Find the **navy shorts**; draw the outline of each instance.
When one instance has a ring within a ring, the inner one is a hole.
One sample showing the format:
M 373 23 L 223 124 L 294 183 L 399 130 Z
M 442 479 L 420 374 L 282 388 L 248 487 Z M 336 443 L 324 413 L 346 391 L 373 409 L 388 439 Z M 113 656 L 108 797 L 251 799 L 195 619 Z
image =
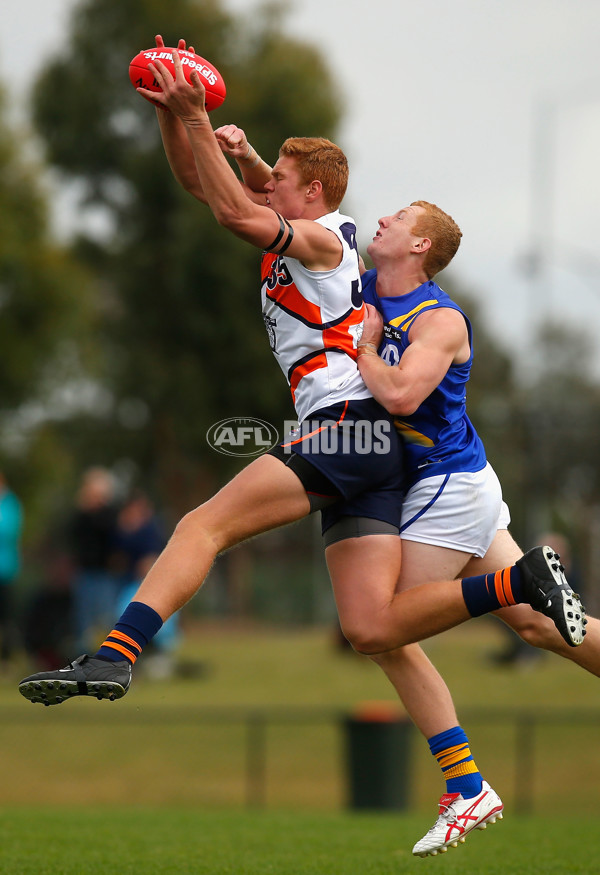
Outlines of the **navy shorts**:
M 373 398 L 343 402 L 313 413 L 281 442 L 276 453 L 279 459 L 284 454 L 296 453 L 316 468 L 341 498 L 322 510 L 322 528 L 324 532 L 342 516 L 363 516 L 384 521 L 399 528 L 404 479 L 402 443 L 387 411 Z

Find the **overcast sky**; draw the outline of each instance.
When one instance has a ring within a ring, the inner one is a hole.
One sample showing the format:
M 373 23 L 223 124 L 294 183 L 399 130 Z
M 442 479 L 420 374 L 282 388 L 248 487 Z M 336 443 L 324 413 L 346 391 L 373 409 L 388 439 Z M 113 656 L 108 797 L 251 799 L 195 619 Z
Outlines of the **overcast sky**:
M 548 313 L 584 330 L 596 332 L 600 317 L 600 172 L 597 165 L 600 154 L 600 1 L 596 0 L 428 0 L 409 3 L 404 0 L 291 0 L 286 30 L 320 46 L 346 100 L 346 116 L 338 138 L 351 162 L 351 181 L 345 209 L 357 217 L 361 247 L 367 244 L 377 228 L 377 219 L 417 199 L 433 200 L 454 216 L 464 232 L 463 242 L 454 263 L 454 274 L 481 303 L 486 317 L 508 347 L 522 348 L 531 337 L 531 325 Z M 24 4 L 3 3 L 0 12 L 0 69 L 15 98 L 22 99 L 40 63 L 66 39 L 69 12 L 78 0 L 29 0 Z M 539 238 L 551 242 L 541 275 L 535 281 L 523 275 L 522 260 Z M 256 6 L 255 0 L 227 0 L 227 6 L 248 15 Z M 202 55 L 200 35 L 188 34 L 198 52 Z M 180 34 L 169 34 L 167 11 L 163 33 L 172 40 Z

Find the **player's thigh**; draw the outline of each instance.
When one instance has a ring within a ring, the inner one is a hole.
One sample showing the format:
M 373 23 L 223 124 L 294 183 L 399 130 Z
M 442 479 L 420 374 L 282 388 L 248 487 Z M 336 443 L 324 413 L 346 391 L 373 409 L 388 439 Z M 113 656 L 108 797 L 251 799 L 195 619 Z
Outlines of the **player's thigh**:
M 400 570 L 402 554 L 402 543 L 398 535 L 376 534 L 337 541 L 326 548 L 325 554 L 339 616 L 342 627 L 378 623 L 384 615 L 392 600 L 396 591 Z
M 483 558 L 474 557 L 470 560 L 464 569 L 462 576 L 472 576 L 494 572 L 514 564 L 524 554 L 507 529 L 498 529 L 491 544 Z
M 462 551 L 406 539 L 402 539 L 402 562 L 398 590 L 402 591 L 424 583 L 456 579 L 465 565 L 470 560 L 471 554 Z
M 223 487 L 219 492 L 189 515 L 201 522 L 204 529 L 215 537 L 221 549 L 268 530 L 300 519 L 310 513 L 310 504 L 305 490 L 298 476 L 280 460 L 269 454 L 265 454 L 252 462 Z

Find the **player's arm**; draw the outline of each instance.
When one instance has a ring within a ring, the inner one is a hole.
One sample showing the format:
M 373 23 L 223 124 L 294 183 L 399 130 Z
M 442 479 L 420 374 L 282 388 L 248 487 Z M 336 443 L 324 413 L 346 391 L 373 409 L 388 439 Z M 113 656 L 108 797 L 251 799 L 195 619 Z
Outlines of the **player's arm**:
M 185 129 L 194 159 L 203 194 L 217 221 L 237 236 L 258 247 L 278 253 L 285 251 L 313 270 L 328 270 L 338 265 L 342 254 L 341 244 L 336 235 L 319 224 L 308 220 L 298 220 L 292 224 L 269 208 L 248 199 L 235 174 L 225 158 L 217 141 L 205 108 L 205 90 L 197 70 L 191 73 L 191 86 L 185 79 L 178 54 L 173 52 L 175 78 L 159 60 L 148 66 L 163 90 L 157 93 L 140 88 L 139 92 L 165 105 L 180 119 Z
M 199 180 L 193 155 L 184 127 L 180 119 L 175 115 L 157 106 L 156 113 L 163 145 L 168 162 L 175 178 L 183 188 L 202 202 L 207 203 Z M 155 39 L 157 49 L 165 49 L 163 36 L 158 34 Z M 177 49 L 186 50 L 186 41 L 180 38 Z M 195 51 L 191 45 L 189 51 Z
M 161 109 L 157 108 L 156 113 L 164 149 L 169 165 L 176 180 L 183 188 L 203 203 L 207 203 L 197 170 L 193 154 L 183 125 L 178 117 Z
M 207 203 L 199 177 L 194 157 L 185 128 L 180 119 L 173 112 L 167 112 L 157 107 L 156 112 L 163 145 L 168 162 L 175 178 L 184 189 L 203 203 Z M 265 175 L 258 176 L 260 159 L 255 163 L 256 152 L 249 163 L 244 157 L 249 150 L 247 140 L 243 149 L 239 144 L 239 138 L 234 138 L 233 144 L 219 138 L 218 131 L 215 133 L 222 149 L 237 160 L 240 152 L 243 156 L 238 161 L 241 167 L 248 163 L 253 165 L 252 174 L 258 179 Z M 257 188 L 249 187 L 245 194 L 257 202 L 265 202 L 264 196 L 258 197 L 255 193 L 261 193 L 266 180 Z M 164 49 L 164 41 L 161 35 L 155 37 L 157 48 Z M 179 39 L 178 50 L 186 50 L 186 40 Z M 266 164 L 268 176 L 270 176 L 270 168 Z M 194 48 L 190 46 L 189 50 L 193 52 Z M 244 132 L 240 131 L 245 139 Z
M 166 156 L 174 176 L 182 187 L 205 205 L 207 200 L 202 187 L 192 149 L 184 126 L 179 118 L 172 113 L 157 108 L 157 119 Z M 250 171 L 249 178 L 255 180 L 251 185 L 246 182 L 240 184 L 247 197 L 256 203 L 265 204 L 264 184 L 270 176 L 271 168 L 259 158 L 262 169 L 257 166 Z M 248 144 L 240 158 L 239 149 L 232 150 L 220 138 L 218 129 L 215 133 L 222 151 L 234 158 L 242 170 L 247 162 L 244 156 L 248 154 Z
M 466 361 L 470 353 L 467 329 L 463 316 L 456 310 L 449 308 L 440 308 L 421 314 L 414 322 L 409 335 L 409 344 L 398 365 L 390 367 L 377 354 L 377 346 L 381 338 L 383 325 L 381 315 L 373 306 L 367 305 L 367 316 L 358 351 L 358 366 L 363 379 L 377 401 L 391 413 L 397 415 L 411 415 L 440 383 L 451 365 Z
M 250 191 L 257 193 L 264 193 L 264 187 L 271 179 L 272 169 L 270 165 L 264 161 L 253 146 L 248 142 L 245 132 L 235 125 L 229 124 L 215 129 L 215 135 L 223 152 L 235 160 L 240 170 L 244 184 Z

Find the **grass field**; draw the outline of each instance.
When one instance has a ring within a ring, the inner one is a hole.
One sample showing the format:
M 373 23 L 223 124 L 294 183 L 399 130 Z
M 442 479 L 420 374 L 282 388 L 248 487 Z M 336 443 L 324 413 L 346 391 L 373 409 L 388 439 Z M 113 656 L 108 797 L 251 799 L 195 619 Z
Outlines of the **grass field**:
M 503 641 L 492 622 L 478 621 L 428 642 L 426 649 L 449 683 L 479 766 L 504 799 L 505 820 L 468 838 L 466 845 L 433 860 L 413 859 L 410 848 L 431 824 L 443 785 L 424 741 L 415 735 L 407 753 L 410 806 L 406 811 L 367 815 L 347 811 L 342 716 L 366 700 L 395 700 L 385 678 L 371 662 L 335 648 L 330 628 L 303 629 L 202 624 L 189 630 L 181 656 L 187 664 L 204 663 L 204 672 L 165 683 L 137 676 L 131 691 L 121 703 L 77 699 L 55 709 L 34 706 L 19 697 L 15 684 L 26 665 L 0 683 L 0 719 L 2 723 L 2 780 L 0 784 L 0 872 L 4 875 L 101 875 L 105 873 L 208 873 L 302 875 L 383 875 L 443 868 L 444 873 L 597 873 L 600 848 L 597 827 L 600 778 L 600 750 L 597 743 L 598 679 L 550 654 L 527 670 L 499 669 L 487 658 Z M 247 788 L 249 735 L 257 728 L 239 719 L 239 713 L 256 714 L 264 707 L 273 720 L 263 727 L 264 784 L 259 801 L 264 810 L 249 810 Z M 514 775 L 526 768 L 534 816 L 520 816 Z M 538 718 L 534 735 L 524 738 L 514 712 Z M 521 759 L 528 742 L 533 756 Z
M 112 810 L 99 809 L 0 811 L 0 862 L 3 875 L 147 875 L 331 875 L 397 875 L 443 871 L 447 875 L 597 875 L 600 843 L 596 819 L 567 817 L 507 819 L 468 837 L 466 843 L 437 858 L 417 859 L 410 854 L 413 842 L 429 827 L 426 818 L 411 816 L 289 813 L 238 813 L 180 809 L 155 810 L 123 808 Z

